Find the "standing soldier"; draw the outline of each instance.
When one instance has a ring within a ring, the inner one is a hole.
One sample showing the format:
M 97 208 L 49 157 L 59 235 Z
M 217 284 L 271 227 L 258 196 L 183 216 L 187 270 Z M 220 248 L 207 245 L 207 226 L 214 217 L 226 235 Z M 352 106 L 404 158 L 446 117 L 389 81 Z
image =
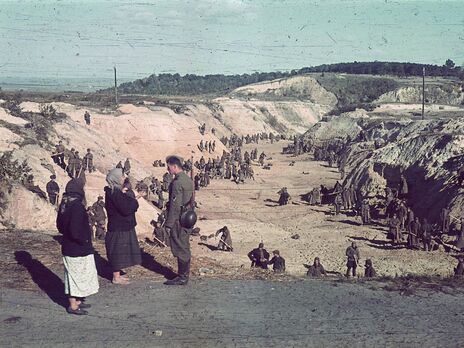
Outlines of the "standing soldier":
M 400 225 L 401 223 L 397 216 L 395 212 L 389 222 L 389 236 L 392 240 L 392 242 L 398 243 L 402 240 L 402 236 L 400 230 Z
M 334 201 L 335 211 L 335 215 L 339 215 L 341 210 L 341 207 L 343 203 L 343 200 L 340 192 L 337 192 Z
M 406 199 L 408 198 L 409 190 L 408 184 L 406 179 L 403 174 L 401 174 L 399 192 L 399 197 L 402 198 Z
M 80 175 L 82 167 L 82 161 L 79 155 L 79 152 L 77 151 L 75 151 L 74 156 L 75 169 L 75 173 L 74 178 L 76 178 L 80 177 Z
M 54 147 L 56 147 L 56 155 L 57 164 L 63 168 L 63 170 L 66 166 L 65 161 L 64 163 L 65 152 L 66 150 L 61 140 L 60 140 L 58 144 Z
M 422 239 L 425 252 L 426 251 L 432 251 L 432 238 L 433 230 L 432 226 L 428 223 L 427 219 L 424 218 L 422 226 Z
M 367 199 L 364 199 L 361 206 L 361 213 L 362 223 L 365 224 L 370 224 L 371 220 L 370 213 L 370 208 L 369 203 Z
M 163 176 L 163 185 L 162 187 L 163 191 L 168 192 L 170 183 L 172 182 L 172 175 L 168 172 L 166 172 Z
M 419 237 L 421 229 L 421 227 L 418 216 L 414 220 L 409 223 L 408 228 L 408 233 L 409 231 L 408 238 L 408 248 L 412 249 L 416 249 L 419 243 Z
M 165 201 L 163 193 L 163 190 L 159 189 L 157 190 L 158 200 L 157 207 L 162 210 L 164 210 L 165 206 Z
M 349 188 L 345 187 L 342 192 L 342 196 L 344 209 L 346 211 L 350 209 L 351 209 L 351 193 L 349 190 Z
M 90 149 L 87 149 L 87 152 L 83 159 L 84 169 L 85 172 L 87 170 L 90 174 L 93 170 L 93 154 L 92 154 Z
M 352 270 L 352 274 L 354 278 L 356 275 L 356 269 L 359 262 L 360 257 L 359 250 L 355 242 L 353 241 L 351 245 L 346 249 L 347 263 L 347 268 L 346 277 L 349 278 L 350 276 L 350 270 Z
M 105 228 L 106 222 L 105 204 L 104 200 L 102 196 L 98 196 L 97 200 L 92 206 L 93 218 L 96 224 L 96 238 L 100 240 L 102 240 L 105 238 L 106 232 Z
M 182 226 L 180 221 L 183 213 L 194 207 L 193 196 L 194 190 L 193 182 L 182 169 L 183 159 L 177 156 L 169 156 L 166 160 L 169 172 L 174 178 L 169 187 L 169 202 L 166 222 L 165 227 L 170 236 L 171 251 L 178 261 L 178 276 L 164 283 L 167 285 L 183 285 L 187 284 L 189 278 L 191 254 L 190 247 L 190 238 L 191 228 Z
M 450 214 L 450 210 L 446 208 L 443 208 L 440 218 L 441 218 L 441 232 L 444 234 L 448 234 L 449 232 L 450 225 L 451 221 Z
M 85 111 L 84 116 L 85 121 L 87 125 L 90 125 L 91 121 L 91 116 L 89 112 L 87 111 Z
M 50 178 L 51 179 L 46 185 L 46 190 L 49 198 L 49 202 L 53 205 L 56 205 L 57 201 L 57 197 L 60 191 L 60 189 L 58 185 L 55 180 L 56 179 L 56 175 L 51 175 Z

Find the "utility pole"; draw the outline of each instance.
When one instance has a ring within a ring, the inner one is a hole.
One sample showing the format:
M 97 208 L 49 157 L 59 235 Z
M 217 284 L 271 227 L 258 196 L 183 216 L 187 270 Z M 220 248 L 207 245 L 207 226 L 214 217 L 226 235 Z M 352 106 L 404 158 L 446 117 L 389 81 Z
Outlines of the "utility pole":
M 424 120 L 425 101 L 425 76 L 426 70 L 424 66 L 423 68 L 423 72 L 422 95 L 422 120 Z
M 114 80 L 115 96 L 115 101 L 117 107 L 118 105 L 118 99 L 117 82 L 117 74 L 116 67 L 114 67 Z

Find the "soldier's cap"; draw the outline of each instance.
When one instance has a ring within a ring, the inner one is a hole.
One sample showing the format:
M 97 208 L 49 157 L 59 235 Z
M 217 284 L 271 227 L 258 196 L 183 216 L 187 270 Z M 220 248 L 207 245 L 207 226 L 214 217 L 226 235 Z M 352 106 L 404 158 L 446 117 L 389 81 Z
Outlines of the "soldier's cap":
M 181 165 L 185 162 L 184 161 L 182 157 L 175 155 L 171 155 L 166 157 L 166 163 L 168 163 L 168 164 L 174 160 L 175 160 L 175 159 L 179 161 Z
M 50 179 L 56 179 L 56 175 L 52 175 L 51 174 Z
M 98 196 L 98 200 L 103 200 L 103 196 Z

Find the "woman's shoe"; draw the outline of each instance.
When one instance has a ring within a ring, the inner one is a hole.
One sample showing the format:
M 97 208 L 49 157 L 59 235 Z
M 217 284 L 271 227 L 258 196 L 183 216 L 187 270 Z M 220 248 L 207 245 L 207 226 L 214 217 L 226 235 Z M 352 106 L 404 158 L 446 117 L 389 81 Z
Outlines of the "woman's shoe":
M 70 307 L 67 308 L 67 312 L 68 314 L 81 315 L 87 315 L 88 313 L 88 312 L 80 308 L 74 309 L 73 309 Z

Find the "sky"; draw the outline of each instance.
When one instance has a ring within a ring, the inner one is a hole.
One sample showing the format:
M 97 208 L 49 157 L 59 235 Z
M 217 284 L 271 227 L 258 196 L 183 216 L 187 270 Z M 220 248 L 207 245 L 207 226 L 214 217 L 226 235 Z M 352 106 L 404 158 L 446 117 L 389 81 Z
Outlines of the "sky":
M 447 1 L 373 0 L 212 0 L 106 1 L 102 0 L 60 1 L 45 0 L 28 1 L 20 0 L 10 1 L 0 0 L 0 77 L 19 78 L 97 78 L 113 77 L 113 65 L 117 67 L 119 77 L 126 79 L 142 78 L 154 73 L 205 74 L 234 74 L 290 70 L 319 64 L 356 61 L 403 61 L 441 65 L 449 58 L 459 65 L 464 65 L 464 0 Z

